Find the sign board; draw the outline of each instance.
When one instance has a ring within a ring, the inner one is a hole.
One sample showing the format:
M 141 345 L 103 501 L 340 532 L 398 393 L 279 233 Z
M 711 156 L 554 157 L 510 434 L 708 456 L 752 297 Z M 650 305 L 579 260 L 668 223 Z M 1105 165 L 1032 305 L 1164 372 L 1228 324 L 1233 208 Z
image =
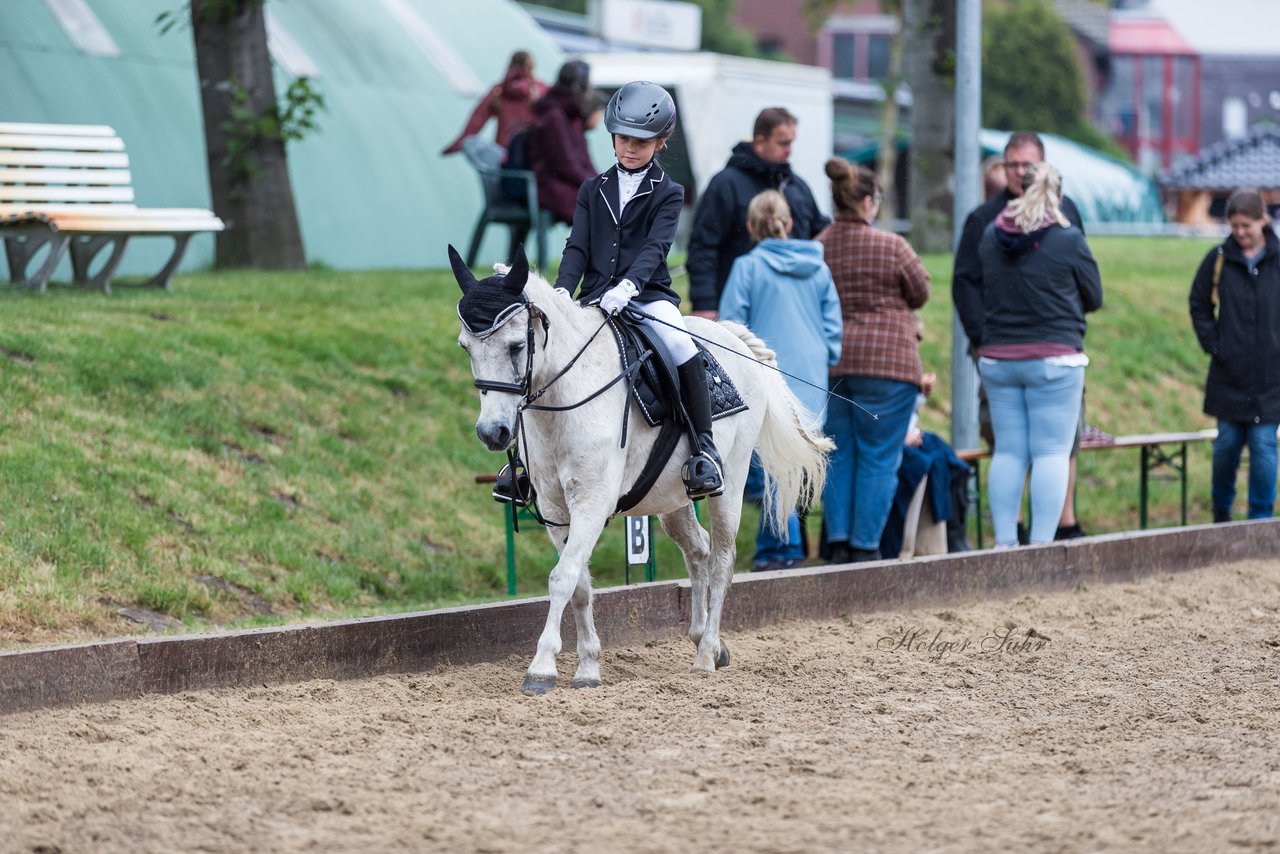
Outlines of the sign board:
M 626 545 L 626 561 L 628 565 L 642 565 L 648 563 L 650 554 L 650 521 L 648 516 L 625 516 Z
M 701 8 L 693 3 L 670 0 L 590 0 L 588 14 L 592 33 L 612 44 L 658 48 L 673 51 L 697 51 L 701 44 Z

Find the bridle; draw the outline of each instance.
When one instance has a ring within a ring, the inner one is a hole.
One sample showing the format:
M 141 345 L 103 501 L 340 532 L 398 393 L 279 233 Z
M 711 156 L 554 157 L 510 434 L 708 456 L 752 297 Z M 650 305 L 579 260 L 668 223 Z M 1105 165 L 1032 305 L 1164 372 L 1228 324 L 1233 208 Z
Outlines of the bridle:
M 468 333 L 481 340 L 488 338 L 517 315 L 524 312 L 526 316 L 526 362 L 524 371 L 518 382 L 508 382 L 479 378 L 474 379 L 474 386 L 480 390 L 520 395 L 518 411 L 521 418 L 525 410 L 548 411 L 569 411 L 588 403 L 618 382 L 635 374 L 639 367 L 638 362 L 628 367 L 588 396 L 572 404 L 561 406 L 553 406 L 534 403 L 541 397 L 559 380 L 568 373 L 603 329 L 611 322 L 612 318 L 606 314 L 602 322 L 573 357 L 539 389 L 531 392 L 533 364 L 536 347 L 536 335 L 535 320 L 541 322 L 544 334 L 544 348 L 549 340 L 550 321 L 545 312 L 522 296 L 522 300 L 509 306 L 497 315 L 490 328 L 476 332 L 459 313 L 460 321 Z
M 640 366 L 639 360 L 630 366 L 587 397 L 570 405 L 556 406 L 534 403 L 570 370 L 612 318 L 608 314 L 577 353 L 539 389 L 531 391 L 534 355 L 536 351 L 536 321 L 540 321 L 543 328 L 545 349 L 549 339 L 550 321 L 545 312 L 522 296 L 521 301 L 510 305 L 496 316 L 492 325 L 485 330 L 475 331 L 459 311 L 459 320 L 468 333 L 481 340 L 491 336 L 520 313 L 526 314 L 526 361 L 524 370 L 517 383 L 480 378 L 474 378 L 474 386 L 483 392 L 492 391 L 520 396 L 516 420 L 516 440 L 507 452 L 509 467 L 514 476 L 528 469 L 518 448 L 525 437 L 523 418 L 525 410 L 554 411 L 566 411 L 578 408 L 592 400 L 621 380 L 633 376 Z M 536 520 L 543 526 L 567 527 L 567 523 L 554 522 L 543 517 L 535 499 L 528 505 Z M 518 531 L 518 514 L 512 502 L 512 521 L 514 530 Z M 624 442 L 625 436 L 626 410 L 624 406 Z
M 474 330 L 459 311 L 459 320 L 468 333 L 481 340 L 489 338 L 508 322 L 522 312 L 526 314 L 526 363 L 524 371 L 518 382 L 508 382 L 479 378 L 474 379 L 474 386 L 482 391 L 492 391 L 520 395 L 522 403 L 521 409 L 529 397 L 534 355 L 536 350 L 535 317 L 541 320 L 543 327 L 545 348 L 549 335 L 549 321 L 545 313 L 522 298 L 520 302 L 514 303 L 498 314 L 489 328 L 479 331 Z

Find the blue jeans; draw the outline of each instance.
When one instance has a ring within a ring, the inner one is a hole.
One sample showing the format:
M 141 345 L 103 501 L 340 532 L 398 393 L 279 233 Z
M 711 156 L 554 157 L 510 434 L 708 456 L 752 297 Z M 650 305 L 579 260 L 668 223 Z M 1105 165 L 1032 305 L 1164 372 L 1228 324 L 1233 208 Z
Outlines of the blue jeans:
M 831 390 L 860 404 L 865 410 L 836 397 L 829 398 L 825 430 L 835 443 L 823 496 L 823 512 L 828 542 L 846 541 L 854 548 L 877 552 L 897 486 L 904 442 L 919 389 L 913 384 L 890 379 L 847 375 L 832 379 Z
M 1215 511 L 1229 513 L 1236 495 L 1236 479 L 1242 450 L 1247 442 L 1249 449 L 1248 504 L 1248 519 L 1270 518 L 1273 514 L 1277 491 L 1277 423 L 1258 424 L 1218 420 L 1218 435 L 1213 444 L 1212 471 L 1212 504 Z
M 786 535 L 782 538 L 768 526 L 764 517 L 761 517 L 756 538 L 756 550 L 753 560 L 754 566 L 759 567 L 771 562 L 799 561 L 805 558 L 798 513 L 793 509 L 788 518 Z M 753 453 L 743 496 L 748 500 L 758 502 L 762 501 L 765 487 L 765 477 L 757 456 Z
M 1071 367 L 1050 364 L 1043 359 L 995 360 L 982 359 L 979 366 L 989 402 L 995 445 L 988 476 L 988 492 L 997 546 L 1017 545 L 1016 525 L 1027 472 L 1030 467 L 1031 524 L 1030 541 L 1034 543 L 1053 542 L 1065 500 L 1069 474 L 1069 457 L 1077 431 L 1085 371 L 1083 366 Z

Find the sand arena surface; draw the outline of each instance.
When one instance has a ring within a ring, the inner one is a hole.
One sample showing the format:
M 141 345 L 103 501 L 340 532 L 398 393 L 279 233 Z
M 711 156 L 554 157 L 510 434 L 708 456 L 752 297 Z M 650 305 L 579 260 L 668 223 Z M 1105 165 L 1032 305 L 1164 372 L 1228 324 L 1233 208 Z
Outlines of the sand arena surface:
M 1280 851 L 1280 561 L 1239 563 L 1082 591 L 952 608 L 876 614 L 826 622 L 795 622 L 728 636 L 733 666 L 713 676 L 690 674 L 693 646 L 684 639 L 604 652 L 604 688 L 527 698 L 517 693 L 527 659 L 429 673 L 166 696 L 0 718 L 0 850 L 33 852 L 194 851 L 606 851 L 1045 850 Z M 566 682 L 576 662 L 563 654 L 560 674 Z

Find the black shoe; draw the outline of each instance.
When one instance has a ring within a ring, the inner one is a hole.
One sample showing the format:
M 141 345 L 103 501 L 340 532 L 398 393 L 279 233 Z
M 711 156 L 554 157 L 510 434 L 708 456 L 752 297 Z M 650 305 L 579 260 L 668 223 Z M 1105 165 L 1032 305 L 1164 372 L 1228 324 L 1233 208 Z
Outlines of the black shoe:
M 829 542 L 829 548 L 830 556 L 827 563 L 834 565 L 841 565 L 853 562 L 853 550 L 848 542 L 843 540 Z
M 852 551 L 851 563 L 856 563 L 882 560 L 881 552 L 877 549 L 863 549 L 854 547 Z
M 1055 541 L 1074 539 L 1088 536 L 1087 531 L 1086 533 L 1078 523 L 1068 526 L 1059 526 L 1056 530 L 1054 538 Z
M 682 476 L 688 497 L 694 499 L 723 495 L 723 484 L 722 465 L 713 440 L 712 433 L 698 433 L 697 440 L 698 452 L 692 455 L 685 464 L 682 470 Z
M 752 572 L 762 572 L 791 569 L 798 567 L 801 562 L 799 559 L 776 559 L 753 565 Z
M 697 355 L 677 368 L 681 389 L 682 399 L 696 435 L 696 447 L 681 471 L 687 493 L 691 499 L 716 496 L 723 493 L 723 470 L 721 461 L 714 444 L 712 429 L 712 413 L 705 366 L 701 355 Z
M 1231 510 L 1220 510 L 1215 508 L 1213 511 L 1213 522 L 1216 524 L 1232 522 Z
M 523 466 L 518 467 L 513 475 L 512 466 L 509 464 L 504 466 L 497 475 L 492 493 L 494 500 L 503 503 L 512 503 L 519 507 L 526 507 L 533 501 L 535 493 L 528 475 Z
M 1016 537 L 1019 545 L 1030 545 L 1030 538 L 1029 529 L 1020 522 L 1017 522 L 1016 527 Z

